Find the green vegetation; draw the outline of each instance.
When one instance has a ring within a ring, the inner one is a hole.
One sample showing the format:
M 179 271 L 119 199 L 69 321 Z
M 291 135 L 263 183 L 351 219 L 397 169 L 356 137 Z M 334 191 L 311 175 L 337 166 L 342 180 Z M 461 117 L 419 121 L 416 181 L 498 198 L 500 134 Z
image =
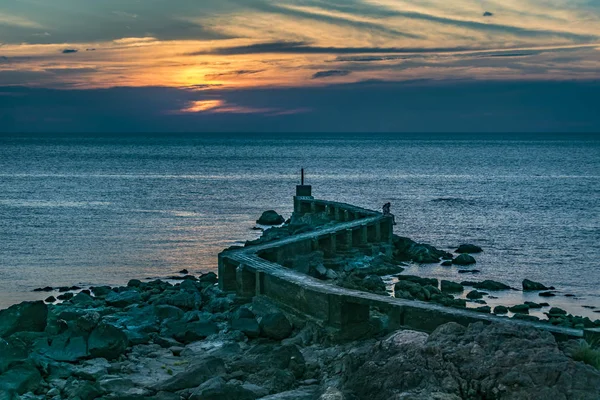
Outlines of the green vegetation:
M 584 343 L 574 352 L 572 357 L 576 361 L 581 361 L 596 368 L 600 370 L 600 348 L 598 348 L 598 344 L 592 344 Z

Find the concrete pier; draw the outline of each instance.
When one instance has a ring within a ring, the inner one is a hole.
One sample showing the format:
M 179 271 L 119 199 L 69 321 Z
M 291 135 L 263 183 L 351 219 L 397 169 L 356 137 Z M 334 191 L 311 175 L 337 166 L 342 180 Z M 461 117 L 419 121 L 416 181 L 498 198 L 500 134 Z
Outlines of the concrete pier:
M 224 252 L 219 255 L 219 288 L 225 291 L 234 291 L 245 297 L 261 296 L 271 301 L 288 311 L 318 322 L 340 332 L 342 336 L 355 332 L 360 333 L 362 327 L 369 323 L 370 311 L 375 308 L 388 316 L 390 330 L 404 328 L 430 332 L 442 324 L 456 322 L 465 325 L 477 322 L 501 322 L 533 327 L 550 332 L 559 340 L 584 337 L 584 331 L 570 328 L 557 327 L 546 323 L 515 320 L 465 309 L 457 309 L 426 302 L 405 300 L 343 288 L 285 267 L 281 264 L 287 259 L 317 250 L 334 253 L 339 250 L 348 250 L 354 247 L 363 247 L 371 243 L 378 243 L 392 250 L 393 222 L 391 218 L 380 213 L 346 204 L 315 199 L 310 196 L 310 187 L 302 186 L 305 196 L 297 196 L 293 199 L 296 213 L 325 212 L 339 222 L 331 227 L 301 234 L 260 245 Z M 586 338 L 599 338 L 600 330 L 585 330 Z

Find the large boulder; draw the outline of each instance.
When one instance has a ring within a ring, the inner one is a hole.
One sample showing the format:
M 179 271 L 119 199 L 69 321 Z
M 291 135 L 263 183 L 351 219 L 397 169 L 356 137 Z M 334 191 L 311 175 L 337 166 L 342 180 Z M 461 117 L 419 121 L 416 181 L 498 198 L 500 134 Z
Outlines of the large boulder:
M 268 210 L 268 211 L 263 212 L 260 218 L 256 221 L 258 224 L 270 226 L 280 225 L 284 223 L 285 221 L 284 217 L 278 214 L 276 211 L 272 210 Z
M 395 284 L 394 289 L 394 294 L 396 298 L 401 298 L 411 300 L 418 299 L 416 300 L 426 301 L 430 300 L 431 294 L 429 290 L 425 287 L 417 283 L 411 281 L 405 280 L 401 280 Z
M 26 364 L 22 364 L 12 368 L 0 375 L 0 399 L 3 393 L 15 393 L 21 395 L 27 392 L 33 392 L 40 386 L 42 377 L 39 371 L 33 366 Z
M 394 253 L 394 258 L 398 261 L 411 261 L 419 263 L 436 263 L 440 261 L 440 259 L 451 259 L 453 258 L 452 254 L 438 249 L 430 245 L 418 243 L 408 238 L 394 235 L 393 237 Z
M 56 361 L 67 362 L 76 362 L 89 357 L 88 347 L 86 339 L 83 335 L 76 335 L 71 332 L 65 332 L 52 338 L 49 343 L 40 349 L 40 353 L 44 354 L 47 357 Z
M 256 393 L 242 386 L 225 382 L 223 378 L 219 377 L 215 377 L 205 382 L 196 389 L 189 398 L 191 400 L 254 400 L 258 397 Z
M 42 301 L 25 302 L 11 306 L 7 309 L 0 311 L 0 337 L 7 337 L 16 332 L 40 332 L 45 330 L 47 324 L 48 312 L 48 306 Z
M 462 254 L 469 253 L 473 254 L 478 253 L 480 253 L 484 250 L 480 247 L 472 244 L 462 244 L 457 248 L 458 249 L 454 252 Z
M 511 289 L 511 287 L 503 283 L 491 280 L 485 280 L 485 281 L 474 283 L 473 287 L 477 289 L 496 291 L 503 290 L 507 290 Z
M 464 266 L 465 265 L 471 265 L 476 263 L 476 261 L 473 257 L 468 254 L 461 254 L 453 260 L 453 264 L 458 265 Z
M 293 330 L 293 328 L 287 317 L 283 313 L 279 312 L 274 312 L 266 315 L 261 318 L 259 323 L 262 335 L 269 338 L 276 340 L 282 340 L 290 336 Z
M 458 283 L 452 282 L 453 281 L 442 280 L 441 283 L 441 291 L 445 293 L 459 293 L 464 291 L 464 286 Z
M 194 360 L 194 361 L 186 370 L 175 375 L 167 380 L 157 384 L 152 388 L 157 391 L 164 391 L 173 392 L 184 389 L 195 388 L 212 378 L 224 375 L 226 372 L 224 361 L 218 358 L 209 356 Z
M 90 334 L 88 341 L 88 350 L 92 357 L 97 358 L 101 357 L 110 360 L 117 358 L 126 350 L 129 342 L 127 335 L 121 330 L 110 324 L 101 323 Z
M 426 339 L 400 340 L 389 343 L 385 341 L 356 348 L 345 356 L 340 380 L 349 397 L 374 400 L 407 399 L 423 400 L 430 399 L 458 400 L 463 399 L 478 399 L 535 400 L 560 399 L 597 400 L 600 392 L 600 371 L 582 363 L 573 361 L 558 348 L 556 341 L 550 333 L 514 324 L 498 323 L 488 325 L 477 323 L 464 327 L 456 323 L 450 323 L 441 326 Z
M 119 293 L 112 291 L 106 296 L 106 301 L 107 305 L 122 308 L 126 307 L 133 304 L 137 304 L 142 302 L 142 299 L 140 293 L 134 290 L 127 290 Z
M 419 284 L 420 285 L 425 286 L 429 285 L 437 287 L 438 285 L 438 280 L 434 278 L 423 278 L 418 276 L 412 275 L 400 275 L 396 277 L 400 281 L 408 281 Z
M 544 285 L 538 282 L 532 281 L 528 279 L 524 279 L 522 282 L 523 291 L 542 291 L 554 289 L 553 287 L 551 288 L 547 287 Z

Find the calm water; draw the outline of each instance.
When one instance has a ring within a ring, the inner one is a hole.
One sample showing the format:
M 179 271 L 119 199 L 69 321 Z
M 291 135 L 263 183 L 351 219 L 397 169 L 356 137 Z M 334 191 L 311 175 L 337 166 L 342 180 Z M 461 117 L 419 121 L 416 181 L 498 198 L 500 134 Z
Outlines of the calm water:
M 292 210 L 292 198 L 300 167 L 305 167 L 315 195 L 377 209 L 386 201 L 391 201 L 398 220 L 397 233 L 449 250 L 464 241 L 479 244 L 486 252 L 478 256 L 479 279 L 497 279 L 518 287 L 524 277 L 555 286 L 563 293 L 550 301 L 580 315 L 599 316 L 581 305 L 600 306 L 600 139 L 563 137 L 515 139 L 501 137 L 433 136 L 234 136 L 58 137 L 46 136 L 20 138 L 0 137 L 0 308 L 25 300 L 48 296 L 30 292 L 39 286 L 121 284 L 132 278 L 166 276 L 187 267 L 191 272 L 215 270 L 217 252 L 228 246 L 258 236 L 251 228 L 262 210 L 273 208 L 288 216 Z M 456 268 L 415 267 L 413 272 L 458 280 L 475 278 L 456 273 Z M 541 298 L 516 292 L 510 294 L 510 302 Z M 577 299 L 563 297 L 567 293 L 577 294 Z

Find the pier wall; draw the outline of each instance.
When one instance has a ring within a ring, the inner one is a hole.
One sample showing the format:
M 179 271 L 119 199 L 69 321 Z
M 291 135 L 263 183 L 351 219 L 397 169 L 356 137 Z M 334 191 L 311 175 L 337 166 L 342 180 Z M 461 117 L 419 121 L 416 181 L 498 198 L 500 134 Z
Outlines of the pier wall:
M 309 198 L 294 198 L 294 205 L 296 213 L 326 213 L 338 222 L 334 226 L 255 246 L 219 253 L 219 287 L 225 291 L 236 291 L 240 296 L 265 298 L 291 312 L 315 321 L 340 332 L 340 337 L 358 336 L 368 329 L 371 310 L 376 309 L 387 316 L 389 330 L 406 328 L 430 333 L 443 323 L 454 322 L 464 325 L 477 322 L 491 323 L 497 321 L 532 327 L 551 332 L 558 340 L 599 336 L 594 330 L 584 331 L 575 329 L 559 327 L 544 323 L 509 319 L 466 309 L 458 309 L 425 302 L 400 299 L 343 288 L 296 271 L 282 265 L 285 258 L 318 250 L 333 252 L 380 243 L 384 247 L 392 248 L 393 222 L 391 218 L 375 211 L 364 209 L 347 204 Z

